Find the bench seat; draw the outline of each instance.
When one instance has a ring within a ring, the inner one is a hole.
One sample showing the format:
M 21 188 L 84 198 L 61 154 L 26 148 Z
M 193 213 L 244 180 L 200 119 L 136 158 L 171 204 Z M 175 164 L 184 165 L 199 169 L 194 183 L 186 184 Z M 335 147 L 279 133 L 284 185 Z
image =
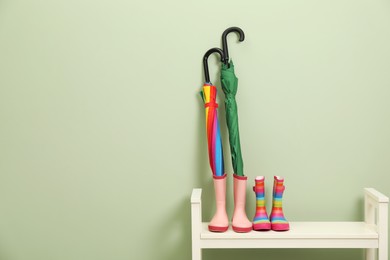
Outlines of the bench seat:
M 360 222 L 290 222 L 290 231 L 253 231 L 246 233 L 237 233 L 232 230 L 231 224 L 226 232 L 210 232 L 208 229 L 208 222 L 202 222 L 201 189 L 193 189 L 191 197 L 192 237 L 192 260 L 202 260 L 202 249 L 219 248 L 362 248 L 366 249 L 365 260 L 388 260 L 388 208 L 389 198 L 372 188 L 366 188 L 364 191 L 364 200 L 365 220 Z

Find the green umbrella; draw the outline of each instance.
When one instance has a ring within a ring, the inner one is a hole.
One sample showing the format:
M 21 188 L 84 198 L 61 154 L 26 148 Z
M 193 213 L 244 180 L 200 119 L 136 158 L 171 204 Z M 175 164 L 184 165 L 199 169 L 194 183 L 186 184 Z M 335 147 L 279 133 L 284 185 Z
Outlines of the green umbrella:
M 222 66 L 221 73 L 221 77 L 222 89 L 225 95 L 225 99 L 226 119 L 228 129 L 231 154 L 233 169 L 236 175 L 241 176 L 245 176 L 243 172 L 243 162 L 241 150 L 239 131 L 238 116 L 237 105 L 235 97 L 237 92 L 238 86 L 238 79 L 234 72 L 234 67 L 233 62 L 229 60 L 227 45 L 227 35 L 231 32 L 237 32 L 240 36 L 239 40 L 242 41 L 244 40 L 244 32 L 240 28 L 236 27 L 231 27 L 224 31 L 222 36 L 222 40 L 224 55 L 224 60 Z

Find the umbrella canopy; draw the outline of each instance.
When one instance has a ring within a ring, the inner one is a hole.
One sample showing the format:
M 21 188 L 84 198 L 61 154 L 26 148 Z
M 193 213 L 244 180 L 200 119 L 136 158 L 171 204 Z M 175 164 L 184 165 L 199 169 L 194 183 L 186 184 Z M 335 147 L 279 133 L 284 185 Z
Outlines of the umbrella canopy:
M 240 176 L 244 176 L 243 167 L 243 162 L 241 150 L 239 130 L 238 117 L 237 105 L 235 97 L 237 92 L 238 84 L 238 79 L 235 74 L 233 62 L 229 61 L 229 57 L 227 45 L 227 35 L 231 32 L 238 32 L 240 37 L 238 41 L 243 41 L 245 37 L 244 32 L 240 28 L 236 27 L 230 27 L 223 32 L 222 37 L 223 50 L 224 54 L 224 58 L 221 71 L 221 82 L 223 91 L 225 95 L 225 99 L 226 119 L 228 130 L 231 155 L 232 162 L 234 173 Z
M 201 92 L 202 98 L 205 104 L 206 124 L 206 130 L 208 147 L 209 159 L 210 166 L 212 171 L 213 175 L 218 176 L 222 176 L 224 173 L 224 169 L 223 154 L 221 137 L 220 133 L 220 129 L 217 110 L 218 106 L 216 101 L 217 91 L 216 87 L 213 85 L 205 83 Z
M 238 84 L 238 79 L 234 72 L 234 66 L 232 61 L 227 65 L 222 63 L 221 78 L 222 88 L 225 95 L 225 99 L 226 119 L 228 129 L 231 154 L 233 169 L 236 174 L 240 176 L 244 176 L 243 169 L 243 162 L 241 150 L 239 130 L 238 116 L 237 105 L 235 97 L 237 92 Z
M 208 58 L 212 53 L 216 52 L 221 55 L 221 61 L 223 58 L 223 51 L 218 48 L 212 48 L 206 52 L 203 58 L 203 62 L 205 75 L 205 83 L 200 93 L 202 97 L 203 101 L 205 105 L 206 123 L 206 128 L 208 148 L 209 160 L 210 165 L 212 172 L 214 176 L 224 176 L 224 165 L 222 143 L 217 109 L 218 105 L 216 100 L 217 96 L 217 89 L 210 81 L 209 73 L 208 68 Z

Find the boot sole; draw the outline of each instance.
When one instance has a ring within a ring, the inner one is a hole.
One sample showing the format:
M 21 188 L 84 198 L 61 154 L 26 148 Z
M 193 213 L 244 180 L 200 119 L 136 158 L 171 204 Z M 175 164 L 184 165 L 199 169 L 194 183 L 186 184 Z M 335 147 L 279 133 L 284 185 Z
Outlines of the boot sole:
M 266 231 L 271 230 L 271 224 L 269 223 L 264 223 L 260 224 L 253 224 L 253 230 L 258 231 Z
M 289 224 L 271 224 L 271 229 L 275 231 L 288 231 L 289 229 Z
M 228 226 L 224 227 L 212 226 L 209 225 L 208 227 L 209 231 L 214 232 L 224 232 L 228 230 Z
M 247 233 L 251 231 L 252 231 L 252 227 L 240 227 L 232 226 L 233 230 L 234 231 L 238 233 Z

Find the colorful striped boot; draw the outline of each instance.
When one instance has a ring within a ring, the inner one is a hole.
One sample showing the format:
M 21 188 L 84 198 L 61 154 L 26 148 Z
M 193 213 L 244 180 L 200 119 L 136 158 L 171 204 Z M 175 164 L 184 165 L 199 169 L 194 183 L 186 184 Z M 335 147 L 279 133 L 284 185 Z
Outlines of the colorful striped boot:
M 255 185 L 253 188 L 254 193 L 255 191 L 256 199 L 256 210 L 255 215 L 253 219 L 253 230 L 258 230 L 256 231 L 264 230 L 262 231 L 270 230 L 271 228 L 271 224 L 268 217 L 266 210 L 265 203 L 265 196 L 264 181 L 265 177 L 263 176 L 257 176 L 255 179 Z
M 271 229 L 277 231 L 285 231 L 289 230 L 289 224 L 287 220 L 285 218 L 283 212 L 282 205 L 282 201 L 283 193 L 285 189 L 284 182 L 284 178 L 279 176 L 274 176 L 273 198 L 273 205 L 270 217 L 271 225 Z

